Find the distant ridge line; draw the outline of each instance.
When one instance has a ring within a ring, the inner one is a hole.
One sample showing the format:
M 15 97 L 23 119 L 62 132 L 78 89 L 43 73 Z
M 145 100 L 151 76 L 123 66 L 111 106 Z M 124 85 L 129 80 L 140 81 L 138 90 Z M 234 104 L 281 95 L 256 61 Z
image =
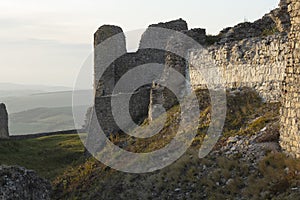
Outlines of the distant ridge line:
M 40 133 L 24 135 L 15 135 L 9 136 L 9 140 L 13 140 L 28 139 L 36 138 L 40 137 L 49 136 L 57 135 L 72 134 L 76 134 L 82 132 L 84 132 L 84 129 L 72 129 L 70 130 L 66 130 L 51 132 Z

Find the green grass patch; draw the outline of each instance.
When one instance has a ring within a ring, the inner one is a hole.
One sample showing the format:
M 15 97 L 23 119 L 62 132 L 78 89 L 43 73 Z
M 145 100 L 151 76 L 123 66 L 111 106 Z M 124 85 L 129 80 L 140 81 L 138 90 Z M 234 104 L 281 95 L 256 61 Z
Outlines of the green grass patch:
M 216 43 L 220 41 L 221 37 L 222 36 L 216 35 L 217 36 L 213 35 L 207 35 L 206 38 L 206 43 L 208 46 L 213 45 Z
M 265 37 L 268 36 L 273 35 L 277 33 L 279 33 L 279 31 L 276 26 L 273 27 L 264 29 L 262 32 L 261 36 Z
M 0 164 L 11 165 L 19 165 L 29 169 L 33 169 L 41 176 L 48 179 L 53 180 L 57 175 L 62 174 L 64 170 L 71 166 L 75 166 L 84 161 L 83 157 L 84 147 L 81 142 L 81 141 L 76 133 L 71 135 L 60 135 L 48 136 L 37 138 L 32 139 L 14 140 L 10 140 L 0 141 Z

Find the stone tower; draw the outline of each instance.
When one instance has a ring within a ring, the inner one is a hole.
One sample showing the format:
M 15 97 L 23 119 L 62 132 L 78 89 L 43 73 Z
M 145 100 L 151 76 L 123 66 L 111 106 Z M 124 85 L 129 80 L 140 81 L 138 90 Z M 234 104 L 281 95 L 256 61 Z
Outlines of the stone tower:
M 148 115 L 148 110 L 150 99 L 150 95 L 151 83 L 142 86 L 135 91 L 123 91 L 117 94 L 113 93 L 115 86 L 124 74 L 138 66 L 151 63 L 164 64 L 166 59 L 166 52 L 162 50 L 158 49 L 149 48 L 153 41 L 159 41 L 163 44 L 166 44 L 169 36 L 162 37 L 151 27 L 157 27 L 170 29 L 180 31 L 187 30 L 187 24 L 184 20 L 180 19 L 168 22 L 150 25 L 143 34 L 141 38 L 138 51 L 128 53 L 126 49 L 126 44 L 125 35 L 120 27 L 112 25 L 104 25 L 99 28 L 94 35 L 94 69 L 95 75 L 94 79 L 95 99 L 94 103 L 97 116 L 99 120 L 99 124 L 106 135 L 119 131 L 119 127 L 115 120 L 113 115 L 111 102 L 112 98 L 123 100 L 122 99 L 126 96 L 130 95 L 129 112 L 132 119 L 137 125 L 144 120 Z M 151 76 L 144 73 L 144 76 Z M 152 80 L 156 79 L 152 76 Z M 95 141 L 95 139 L 90 140 Z
M 7 139 L 9 138 L 8 123 L 8 115 L 5 104 L 1 103 L 0 106 L 0 139 Z
M 281 125 L 280 142 L 282 149 L 291 155 L 295 157 L 300 158 L 300 0 L 287 0 L 288 10 L 290 15 L 291 27 L 289 35 L 289 53 L 287 56 L 287 65 L 285 73 L 285 77 L 283 83 L 283 93 L 281 113 Z
M 127 53 L 126 49 L 126 45 L 125 36 L 122 29 L 120 27 L 111 25 L 103 25 L 98 29 L 94 35 L 94 70 L 95 74 L 94 80 L 95 98 L 94 102 L 97 115 L 100 124 L 103 129 L 103 131 L 109 133 L 114 131 L 117 127 L 112 116 L 110 104 L 111 104 L 111 96 L 116 82 L 115 69 L 116 67 L 114 61 L 116 57 L 123 55 Z M 97 45 L 101 44 L 101 46 Z

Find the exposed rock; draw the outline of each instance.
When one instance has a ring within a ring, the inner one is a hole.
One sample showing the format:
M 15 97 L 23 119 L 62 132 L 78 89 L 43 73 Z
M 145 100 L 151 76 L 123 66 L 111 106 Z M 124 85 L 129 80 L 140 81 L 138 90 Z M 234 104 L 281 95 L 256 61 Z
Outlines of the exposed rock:
M 0 139 L 5 139 L 9 138 L 8 121 L 8 115 L 5 104 L 1 103 L 0 106 Z
M 39 178 L 35 172 L 21 167 L 15 166 L 0 166 L 0 200 L 24 200 L 28 199 L 33 200 L 46 200 L 50 199 L 51 186 L 49 182 L 41 178 Z
M 278 122 L 276 123 L 270 124 L 255 134 L 251 136 L 236 136 L 228 138 L 225 145 L 221 147 L 221 149 L 211 153 L 214 154 L 224 154 L 229 157 L 233 157 L 237 155 L 241 155 L 241 159 L 246 161 L 250 161 L 255 164 L 263 157 L 267 155 L 268 152 L 276 152 L 280 151 L 278 129 L 279 129 Z
M 290 30 L 291 26 L 290 17 L 288 11 L 288 9 L 287 0 L 281 0 L 279 4 L 279 8 L 275 9 L 270 12 L 270 16 L 276 24 L 277 28 L 280 32 L 284 32 L 288 33 Z
M 288 33 L 290 28 L 290 18 L 288 13 L 286 0 L 280 0 L 279 7 L 273 10 L 269 13 L 265 15 L 260 19 L 257 20 L 252 23 L 248 22 L 241 23 L 233 27 L 229 27 L 222 30 L 219 35 L 220 39 L 219 43 L 223 44 L 228 42 L 237 41 L 248 38 L 265 36 L 274 34 L 277 32 L 281 32 Z
M 276 142 L 280 141 L 279 140 L 279 124 L 278 122 L 269 125 L 262 129 L 260 132 L 264 134 L 259 134 L 255 139 L 254 141 L 258 143 Z
M 221 40 L 218 42 L 222 44 L 230 42 L 237 41 L 247 38 L 256 37 L 262 36 L 264 31 L 267 30 L 273 30 L 276 25 L 272 18 L 268 15 L 265 15 L 263 18 L 256 21 L 252 23 L 251 22 L 247 22 L 241 23 L 231 28 L 232 27 L 221 30 L 220 34 Z

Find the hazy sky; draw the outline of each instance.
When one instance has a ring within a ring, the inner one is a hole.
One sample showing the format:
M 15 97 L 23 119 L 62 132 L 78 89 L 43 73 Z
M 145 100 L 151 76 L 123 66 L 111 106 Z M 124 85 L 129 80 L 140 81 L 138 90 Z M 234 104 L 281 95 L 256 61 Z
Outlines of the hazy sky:
M 0 34 L 0 82 L 7 82 L 29 84 L 38 84 L 72 86 L 81 66 L 84 61 L 92 51 L 93 34 L 100 25 L 107 24 L 113 24 L 121 26 L 124 31 L 129 31 L 144 28 L 153 23 L 181 18 L 185 19 L 188 23 L 190 28 L 195 28 L 197 27 L 206 28 L 208 33 L 216 34 L 223 28 L 234 25 L 245 20 L 253 21 L 261 17 L 266 13 L 277 6 L 279 0 L 146 0 L 130 0 L 124 1 L 118 0 L 0 0 L 0 25 L 1 29 Z M 135 44 L 137 45 L 137 41 L 131 41 L 131 46 Z

